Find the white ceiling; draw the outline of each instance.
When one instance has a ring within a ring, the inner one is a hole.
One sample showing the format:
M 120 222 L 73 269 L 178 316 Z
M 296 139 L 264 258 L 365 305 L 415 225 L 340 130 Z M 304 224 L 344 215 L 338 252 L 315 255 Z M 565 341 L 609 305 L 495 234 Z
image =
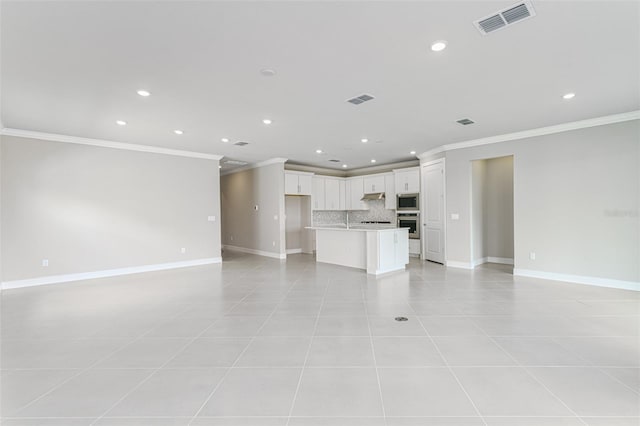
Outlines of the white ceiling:
M 533 1 L 538 16 L 482 37 L 471 22 L 510 5 L 513 1 L 433 2 L 182 2 L 2 2 L 2 123 L 5 127 L 212 153 L 252 162 L 281 157 L 316 166 L 341 167 L 327 161 L 334 157 L 354 168 L 369 165 L 372 157 L 380 164 L 411 158 L 410 151 L 422 152 L 440 145 L 639 109 L 640 3 L 635 1 Z M 377 98 L 359 106 L 346 103 L 346 99 L 365 93 Z M 447 50 L 437 53 L 430 51 L 431 42 L 442 39 L 448 42 Z M 220 142 L 222 137 L 250 142 L 246 148 Z M 264 78 L 259 71 L 264 68 L 274 68 L 278 75 Z M 477 123 L 464 127 L 454 122 L 467 116 Z M 136 95 L 138 88 L 153 92 L 147 99 Z M 578 94 L 569 102 L 560 97 L 569 91 Z M 263 117 L 274 120 L 271 126 L 262 125 Z M 117 119 L 127 120 L 128 126 L 116 126 Z M 173 129 L 185 130 L 182 136 L 173 135 Z

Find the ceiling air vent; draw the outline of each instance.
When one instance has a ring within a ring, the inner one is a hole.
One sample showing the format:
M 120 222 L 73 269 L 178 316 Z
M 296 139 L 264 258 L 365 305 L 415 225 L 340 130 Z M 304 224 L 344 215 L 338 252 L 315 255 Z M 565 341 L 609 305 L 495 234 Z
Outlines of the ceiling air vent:
M 355 105 L 358 105 L 370 100 L 374 99 L 374 97 L 367 94 L 364 94 L 357 97 L 348 100 L 346 101 Z
M 337 163 L 341 161 L 336 159 L 335 159 L 331 159 L 327 161 L 332 162 Z
M 241 141 L 237 141 L 239 142 L 234 143 L 234 145 L 239 146 L 245 146 L 249 144 L 248 142 Z
M 536 14 L 530 1 L 526 0 L 525 1 L 517 3 L 513 5 L 474 22 L 474 25 L 477 27 L 481 34 L 485 35 L 515 23 L 534 16 Z
M 474 124 L 474 121 L 471 120 L 467 118 L 465 118 L 463 119 L 457 120 L 456 122 L 462 125 L 467 125 Z

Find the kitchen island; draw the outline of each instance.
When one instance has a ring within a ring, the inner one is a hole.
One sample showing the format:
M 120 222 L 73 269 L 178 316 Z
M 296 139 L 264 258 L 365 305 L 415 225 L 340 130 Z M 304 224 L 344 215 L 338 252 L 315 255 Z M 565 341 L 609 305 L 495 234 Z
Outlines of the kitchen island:
M 315 226 L 307 228 L 316 231 L 316 261 L 361 269 L 365 269 L 368 274 L 378 275 L 396 271 L 404 270 L 409 260 L 408 228 L 359 226 L 354 227 Z

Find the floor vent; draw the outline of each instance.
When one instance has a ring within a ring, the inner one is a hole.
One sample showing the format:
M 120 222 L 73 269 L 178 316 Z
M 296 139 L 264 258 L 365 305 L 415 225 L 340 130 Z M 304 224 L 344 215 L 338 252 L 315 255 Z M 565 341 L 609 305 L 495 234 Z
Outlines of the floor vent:
M 534 16 L 536 15 L 535 11 L 530 1 L 526 0 L 527 1 L 516 3 L 516 4 L 474 22 L 474 24 L 481 34 L 485 35 Z
M 355 105 L 358 105 L 371 100 L 375 98 L 371 95 L 365 94 L 358 96 L 348 100 L 346 101 Z

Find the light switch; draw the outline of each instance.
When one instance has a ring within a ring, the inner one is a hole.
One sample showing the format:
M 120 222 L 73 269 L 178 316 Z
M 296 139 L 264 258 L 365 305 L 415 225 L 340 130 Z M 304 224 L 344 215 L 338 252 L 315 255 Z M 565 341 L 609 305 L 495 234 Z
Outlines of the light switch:
M 214 216 L 208 216 L 207 220 L 210 222 L 215 222 L 216 217 Z
M 459 214 L 457 213 L 452 213 L 451 216 L 451 220 L 459 220 Z
M 278 215 L 274 215 L 274 220 L 278 221 L 276 220 L 278 220 Z

